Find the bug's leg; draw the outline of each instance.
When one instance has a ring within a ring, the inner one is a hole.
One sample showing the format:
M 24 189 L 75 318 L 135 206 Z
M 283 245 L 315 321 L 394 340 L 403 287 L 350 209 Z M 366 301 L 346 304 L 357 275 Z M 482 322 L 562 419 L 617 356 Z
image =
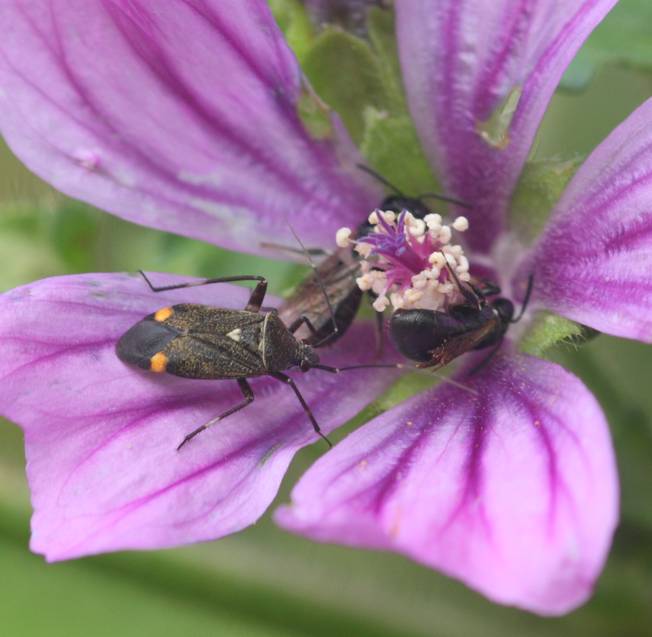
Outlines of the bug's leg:
M 480 291 L 472 285 L 468 283 L 468 287 L 463 286 L 462 283 L 455 272 L 451 267 L 446 257 L 445 253 L 441 252 L 442 255 L 445 261 L 445 266 L 448 272 L 454 280 L 459 290 L 469 304 L 477 306 L 480 309 L 484 300 L 484 297 Z
M 405 364 L 399 363 L 394 364 L 363 364 L 339 367 L 318 364 L 310 366 L 313 369 L 318 369 L 332 373 L 338 374 L 343 371 L 347 371 L 360 369 L 381 368 L 402 369 L 409 368 Z
M 375 344 L 375 354 L 376 358 L 381 358 L 384 352 L 384 313 L 375 311 L 375 319 L 376 323 L 375 336 L 376 343 Z
M 330 441 L 322 432 L 310 408 L 301 394 L 298 388 L 292 379 L 288 376 L 280 372 L 276 372 L 269 375 L 287 384 L 291 387 L 297 397 L 308 417 L 312 425 L 315 432 L 326 441 L 329 447 L 333 447 Z
M 306 325 L 307 327 L 313 335 L 317 335 L 318 331 L 317 330 L 307 316 L 303 315 L 294 320 L 288 327 L 288 331 L 294 334 L 302 325 Z
M 245 307 L 245 311 L 254 312 L 259 312 L 265 297 L 267 289 L 267 280 L 263 277 L 259 277 L 259 281 L 253 290 L 246 306 Z
M 181 449 L 183 446 L 200 433 L 232 414 L 242 409 L 254 401 L 254 394 L 246 379 L 237 379 L 238 384 L 244 397 L 244 400 L 230 408 L 200 427 L 189 433 L 177 447 L 177 451 Z
M 267 281 L 264 276 L 252 275 L 243 275 L 211 278 L 188 282 L 163 286 L 154 286 L 143 271 L 139 269 L 139 272 L 149 287 L 152 292 L 159 292 L 195 287 L 217 283 L 221 283 L 245 281 L 259 281 L 254 291 L 255 292 L 262 284 L 266 290 Z

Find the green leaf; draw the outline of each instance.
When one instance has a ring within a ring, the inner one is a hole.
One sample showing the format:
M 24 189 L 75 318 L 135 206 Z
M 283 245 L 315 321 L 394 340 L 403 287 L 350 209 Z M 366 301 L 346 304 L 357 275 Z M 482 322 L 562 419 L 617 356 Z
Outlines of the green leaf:
M 582 162 L 582 158 L 576 157 L 568 160 L 549 159 L 530 161 L 526 164 L 519 181 L 511 202 L 511 224 L 520 236 L 527 241 L 534 239 L 543 229 L 553 208 L 568 183 Z
M 411 119 L 407 116 L 392 116 L 371 108 L 365 112 L 365 132 L 360 149 L 367 159 L 370 166 L 404 192 L 413 195 L 439 189 L 422 149 Z
M 600 66 L 606 64 L 615 64 L 639 69 L 647 72 L 652 71 L 652 39 L 650 35 L 652 24 L 652 3 L 648 0 L 627 0 L 618 3 L 591 35 L 569 67 L 561 81 L 560 88 L 575 91 L 585 88 L 593 75 Z
M 299 60 L 300 62 L 306 54 L 310 47 L 315 35 L 314 30 L 309 17 L 302 3 L 298 0 L 269 0 L 270 8 L 276 21 L 283 32 L 287 42 Z
M 362 138 L 364 122 L 363 113 L 367 107 L 373 107 L 379 110 L 386 110 L 390 108 L 391 101 L 383 79 L 382 68 L 378 60 L 366 42 L 354 36 L 334 28 L 327 28 L 317 38 L 303 60 L 303 68 L 317 94 L 340 115 L 352 138 L 358 144 Z
M 520 344 L 520 349 L 524 352 L 536 356 L 541 357 L 548 353 L 554 346 L 562 346 L 578 348 L 584 343 L 596 337 L 600 333 L 588 327 L 579 324 L 557 315 L 547 312 L 541 312 L 535 318 L 533 324 L 526 334 Z

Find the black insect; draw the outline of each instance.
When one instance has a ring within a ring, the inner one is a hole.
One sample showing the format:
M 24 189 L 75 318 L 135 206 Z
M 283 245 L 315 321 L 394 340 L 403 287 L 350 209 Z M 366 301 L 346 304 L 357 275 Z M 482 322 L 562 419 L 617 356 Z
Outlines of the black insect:
M 316 348 L 331 344 L 345 334 L 352 323 L 359 310 L 363 294 L 355 281 L 361 274 L 359 256 L 350 248 L 341 248 L 331 254 L 318 250 L 302 250 L 306 255 L 320 255 L 325 258 L 316 266 L 311 262 L 313 271 L 280 306 L 279 313 L 283 321 L 288 323 L 302 316 L 312 327 L 312 332 L 305 328 L 300 332 L 305 341 Z M 404 210 L 409 210 L 416 218 L 423 218 L 432 211 L 423 200 L 429 197 L 465 207 L 469 205 L 456 199 L 432 193 L 427 193 L 413 197 L 404 194 L 395 186 L 373 170 L 363 165 L 357 166 L 394 191 L 379 204 L 382 210 L 399 213 Z M 355 231 L 355 239 L 364 236 L 372 231 L 373 226 L 365 219 Z M 379 348 L 382 335 L 382 314 L 375 313 L 378 322 Z M 275 246 L 286 250 L 283 246 Z
M 191 379 L 236 379 L 243 396 L 243 400 L 187 435 L 179 445 L 178 450 L 196 435 L 230 415 L 244 408 L 254 400 L 254 394 L 246 379 L 259 376 L 270 376 L 290 386 L 296 395 L 316 432 L 330 445 L 330 441 L 323 435 L 315 418 L 294 382 L 284 371 L 296 366 L 304 372 L 314 368 L 333 373 L 367 367 L 391 367 L 391 365 L 360 365 L 338 368 L 320 364 L 318 356 L 310 345 L 300 341 L 293 335 L 302 324 L 311 325 L 305 317 L 299 317 L 288 327 L 283 323 L 276 310 L 260 311 L 266 292 L 267 280 L 260 276 L 232 276 L 158 287 L 153 286 L 145 274 L 140 272 L 153 293 L 222 282 L 257 281 L 244 310 L 227 309 L 198 304 L 179 304 L 162 308 L 139 321 L 120 338 L 116 346 L 117 356 L 124 362 L 155 373 L 167 373 Z
M 530 276 L 521 310 L 516 318 L 514 304 L 507 298 L 499 297 L 489 301 L 488 297 L 500 294 L 500 288 L 490 283 L 461 283 L 452 269 L 447 268 L 465 299 L 462 304 L 451 307 L 446 312 L 426 309 L 406 309 L 394 311 L 390 320 L 390 336 L 399 351 L 407 358 L 417 362 L 417 368 L 443 367 L 464 353 L 493 346 L 494 349 L 480 365 L 484 365 L 498 349 L 510 324 L 520 320 L 528 304 L 532 289 L 533 278 Z

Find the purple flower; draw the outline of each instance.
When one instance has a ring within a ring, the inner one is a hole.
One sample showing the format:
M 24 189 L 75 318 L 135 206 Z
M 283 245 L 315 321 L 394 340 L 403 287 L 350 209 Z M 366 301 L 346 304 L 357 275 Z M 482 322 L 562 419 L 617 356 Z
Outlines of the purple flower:
M 261 240 L 285 242 L 287 216 L 306 243 L 331 248 L 339 226 L 356 226 L 383 196 L 355 170 L 356 151 L 335 119 L 331 139 L 313 141 L 296 114 L 301 92 L 300 71 L 262 1 L 174 0 L 158 5 L 122 0 L 12 0 L 0 7 L 3 24 L 10 25 L 0 46 L 0 125 L 9 144 L 30 168 L 63 191 L 137 222 L 254 253 Z M 463 379 L 466 389 L 447 384 L 425 392 L 364 425 L 316 463 L 295 487 L 292 504 L 278 511 L 281 525 L 319 540 L 398 551 L 460 579 L 492 599 L 544 614 L 564 613 L 586 600 L 605 559 L 617 519 L 618 491 L 613 452 L 604 415 L 585 385 L 558 365 L 517 353 L 512 339 L 481 373 Z M 51 279 L 12 291 L 2 298 L 0 372 L 4 379 L 0 410 L 24 427 L 34 508 L 32 547 L 52 560 L 119 548 L 152 548 L 219 537 L 253 523 L 270 503 L 294 451 L 315 439 L 302 411 L 287 388 L 262 381 L 253 386 L 259 399 L 179 454 L 171 453 L 182 435 L 239 399 L 229 384 L 144 376 L 123 366 L 112 352 L 116 339 L 136 320 L 162 305 L 182 299 L 242 308 L 245 293 L 236 289 L 151 295 L 135 277 L 103 274 Z M 652 342 L 652 126 L 652 101 L 645 103 L 595 150 L 572 180 L 534 247 L 522 249 L 511 233 L 506 212 L 545 107 L 569 61 L 616 0 L 474 0 L 402 0 L 396 3 L 399 49 L 410 109 L 422 142 L 448 193 L 471 203 L 466 255 L 480 260 L 509 298 L 522 299 L 526 278 L 533 272 L 535 287 L 527 317 L 543 307 L 608 333 Z M 354 414 L 392 379 L 375 371 L 340 379 L 311 372 L 301 386 L 327 433 Z M 373 336 L 358 326 L 327 357 L 334 363 L 361 359 L 371 351 Z

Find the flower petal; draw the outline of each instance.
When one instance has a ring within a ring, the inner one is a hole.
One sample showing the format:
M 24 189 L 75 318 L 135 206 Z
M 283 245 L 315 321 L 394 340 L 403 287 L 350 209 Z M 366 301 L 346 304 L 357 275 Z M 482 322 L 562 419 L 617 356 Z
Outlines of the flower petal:
M 298 119 L 297 108 L 301 92 L 300 71 L 264 1 L 176 0 L 154 3 L 119 0 L 5 0 L 0 9 L 0 23 L 7 25 L 0 43 L 0 129 L 13 150 L 36 173 L 62 191 L 134 222 L 250 252 L 260 252 L 259 240 L 288 242 L 288 220 L 307 244 L 332 248 L 336 230 L 343 225 L 357 225 L 381 198 L 378 191 L 358 185 L 359 172 L 354 165 L 357 157 L 349 144 L 312 140 Z
M 488 370 L 467 382 L 476 395 L 452 385 L 442 386 L 418 396 L 360 428 L 322 458 L 305 474 L 292 493 L 292 505 L 278 511 L 280 525 L 318 540 L 398 551 L 461 580 L 498 602 L 511 604 L 543 614 L 560 614 L 585 601 L 605 560 L 617 518 L 617 473 L 607 424 L 595 399 L 579 380 L 553 363 L 521 356 L 494 360 Z
M 198 381 L 148 373 L 128 367 L 116 358 L 115 342 L 132 324 L 159 307 L 180 301 L 212 303 L 241 309 L 249 296 L 246 288 L 223 285 L 152 294 L 139 278 L 116 274 L 91 274 L 44 280 L 0 296 L 0 376 L 3 380 L 0 413 L 20 424 L 25 432 L 28 473 L 34 507 L 32 549 L 53 560 L 124 548 L 156 548 L 218 538 L 255 523 L 273 499 L 291 458 L 300 447 L 319 441 L 292 390 L 274 379 L 251 379 L 256 399 L 250 406 L 208 430 L 177 452 L 176 448 L 186 434 L 243 399 L 234 381 Z M 338 376 L 314 370 L 296 382 L 326 433 L 352 417 L 396 376 L 386 370 L 361 370 Z M 372 329 L 353 327 L 340 346 L 329 350 L 324 362 L 335 364 L 368 359 L 375 345 Z
M 399 48 L 410 108 L 426 152 L 442 178 L 446 192 L 469 202 L 473 208 L 467 212 L 471 222 L 469 238 L 474 248 L 487 251 L 503 225 L 508 203 L 546 107 L 566 67 L 591 31 L 618 0 L 402 0 L 397 5 Z M 493 119 L 503 106 L 503 121 Z
M 646 102 L 608 136 L 588 158 L 569 184 L 554 212 L 548 227 L 521 272 L 524 277 L 533 271 L 536 297 L 539 303 L 562 315 L 607 333 L 652 342 L 652 99 Z

